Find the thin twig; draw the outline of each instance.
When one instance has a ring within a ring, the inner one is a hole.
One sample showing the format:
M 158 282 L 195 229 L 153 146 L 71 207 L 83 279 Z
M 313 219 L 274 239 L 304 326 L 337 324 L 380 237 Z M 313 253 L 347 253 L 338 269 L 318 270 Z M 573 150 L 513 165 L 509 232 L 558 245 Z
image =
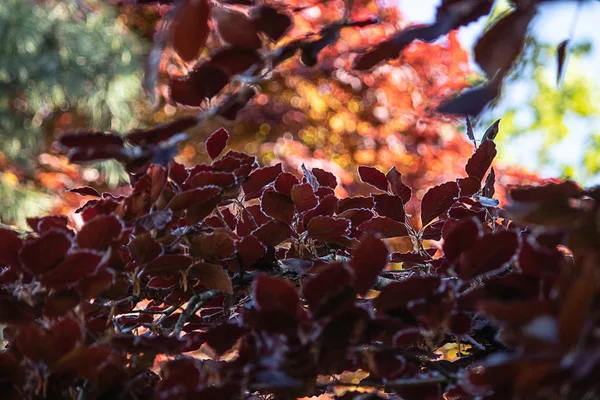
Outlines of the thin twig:
M 189 319 L 193 315 L 205 304 L 222 293 L 220 290 L 209 290 L 200 294 L 194 295 L 189 299 L 188 304 L 186 308 L 181 314 L 179 318 L 174 327 L 173 332 L 176 337 L 179 337 L 180 334 L 184 325 Z

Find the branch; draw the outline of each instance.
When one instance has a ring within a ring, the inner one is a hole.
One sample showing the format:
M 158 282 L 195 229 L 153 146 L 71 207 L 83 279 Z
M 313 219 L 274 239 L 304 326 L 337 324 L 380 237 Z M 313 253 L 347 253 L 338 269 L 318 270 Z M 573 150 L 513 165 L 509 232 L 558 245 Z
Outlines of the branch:
M 184 325 L 189 319 L 193 315 L 205 304 L 222 293 L 220 290 L 208 290 L 208 291 L 195 295 L 191 297 L 185 310 L 181 314 L 179 318 L 174 327 L 173 332 L 176 337 L 179 337 L 180 334 Z

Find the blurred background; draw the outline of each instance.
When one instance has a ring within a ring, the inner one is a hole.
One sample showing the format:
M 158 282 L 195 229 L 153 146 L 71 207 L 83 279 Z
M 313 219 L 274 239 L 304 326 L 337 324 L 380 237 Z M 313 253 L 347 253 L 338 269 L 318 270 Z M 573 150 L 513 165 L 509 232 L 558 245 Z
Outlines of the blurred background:
M 340 195 L 360 193 L 363 189 L 356 181 L 356 165 L 372 165 L 385 170 L 395 166 L 418 192 L 414 204 L 429 186 L 464 175 L 464 165 L 472 150 L 463 121 L 441 116 L 433 111 L 441 101 L 483 79 L 469 52 L 480 33 L 510 7 L 508 1 L 498 1 L 494 13 L 432 44 L 414 43 L 397 60 L 360 75 L 350 69 L 348 51 L 376 44 L 398 29 L 417 23 L 431 23 L 439 0 L 354 0 L 352 10 L 356 17 L 378 15 L 382 23 L 362 30 L 345 30 L 339 43 L 323 52 L 316 68 L 307 68 L 294 60 L 286 62 L 235 122 L 211 121 L 198 128 L 194 139 L 185 144 L 176 160 L 187 165 L 204 160 L 203 137 L 222 125 L 233 135 L 231 147 L 257 155 L 264 164 L 281 161 L 292 172 L 303 163 L 332 171 L 338 178 Z M 51 145 L 61 132 L 90 128 L 122 132 L 152 126 L 195 111 L 167 104 L 153 110 L 141 89 L 145 58 L 150 50 L 157 20 L 166 12 L 167 6 L 134 7 L 126 2 L 99 0 L 4 0 L 0 2 L 0 126 L 0 223 L 26 227 L 26 218 L 50 212 L 70 213 L 86 199 L 65 190 L 89 184 L 101 191 L 127 191 L 126 176 L 118 164 L 109 162 L 83 167 L 71 165 Z M 594 28 L 600 20 L 600 2 L 545 2 L 531 30 L 521 62 L 504 85 L 501 98 L 473 123 L 478 138 L 493 121 L 501 119 L 498 138 L 500 169 L 497 173 L 500 186 L 532 182 L 543 178 L 570 177 L 585 185 L 600 183 L 600 30 Z M 345 3 L 334 1 L 313 3 L 294 0 L 280 3 L 306 7 L 294 15 L 294 28 L 289 36 L 300 36 L 338 18 Z M 570 37 L 566 73 L 561 86 L 556 83 L 556 45 Z

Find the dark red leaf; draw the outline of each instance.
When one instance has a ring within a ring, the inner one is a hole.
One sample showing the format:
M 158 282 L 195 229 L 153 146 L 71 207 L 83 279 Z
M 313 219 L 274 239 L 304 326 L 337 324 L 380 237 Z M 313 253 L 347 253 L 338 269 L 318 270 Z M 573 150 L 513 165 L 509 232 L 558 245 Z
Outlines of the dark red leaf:
M 92 130 L 87 132 L 71 132 L 62 134 L 58 140 L 57 144 L 61 147 L 69 149 L 75 148 L 86 149 L 109 148 L 115 147 L 120 148 L 124 145 L 123 139 L 119 136 L 115 134 L 110 134 L 99 131 Z
M 466 25 L 477 20 L 481 17 L 490 13 L 494 2 L 493 0 L 483 0 L 479 1 L 463 0 L 443 0 L 437 9 L 436 20 L 447 22 L 450 26 L 449 30 L 455 29 L 461 26 Z
M 170 208 L 165 210 L 160 210 L 152 212 L 141 217 L 134 221 L 135 225 L 141 227 L 147 231 L 150 231 L 155 229 L 160 230 L 164 229 L 169 222 L 171 222 L 173 216 L 173 212 Z
M 237 252 L 238 258 L 242 268 L 246 269 L 250 267 L 259 260 L 266 254 L 267 249 L 258 239 L 253 236 L 249 236 L 242 238 L 237 244 Z
M 366 360 L 370 371 L 375 375 L 387 379 L 396 379 L 403 375 L 406 368 L 406 359 L 400 355 L 388 350 L 381 350 L 383 351 L 370 352 L 366 354 Z
M 363 223 L 373 218 L 375 214 L 371 210 L 367 209 L 350 209 L 338 214 L 336 217 L 350 220 L 352 230 L 354 231 Z
M 308 225 L 312 218 L 319 216 L 332 216 L 334 213 L 337 206 L 338 199 L 335 195 L 331 194 L 321 198 L 317 206 L 305 213 L 303 221 L 304 225 Z
M 211 134 L 206 141 L 206 147 L 208 155 L 213 159 L 217 158 L 226 146 L 229 138 L 229 133 L 223 128 L 221 128 Z
M 63 259 L 70 248 L 72 244 L 70 239 L 64 231 L 50 231 L 34 239 L 28 240 L 24 243 L 19 252 L 20 261 L 23 267 L 35 275 L 40 274 L 51 268 Z
M 252 235 L 256 237 L 260 241 L 266 245 L 274 247 L 293 236 L 293 232 L 289 225 L 278 221 L 271 221 L 252 232 Z
M 166 254 L 153 259 L 152 261 L 148 263 L 144 269 L 144 274 L 155 276 L 170 276 L 179 275 L 179 271 L 185 271 L 192 263 L 193 259 L 185 255 L 177 254 Z
M 317 198 L 314 193 L 312 186 L 308 183 L 301 183 L 293 186 L 290 193 L 291 197 L 296 208 L 300 212 L 304 212 L 312 209 L 317 206 L 318 202 Z
M 373 209 L 375 203 L 373 197 L 357 197 L 350 197 L 339 200 L 336 213 L 340 214 L 345 211 L 351 209 Z
M 259 275 L 256 279 L 253 286 L 253 297 L 259 309 L 263 311 L 283 311 L 292 315 L 296 315 L 300 304 L 297 290 L 286 280 L 277 277 L 273 277 L 265 275 Z
M 499 232 L 486 234 L 473 242 L 470 250 L 461 255 L 458 270 L 458 275 L 463 279 L 470 279 L 483 274 L 498 270 L 507 264 L 516 254 L 519 247 L 519 239 L 517 233 L 510 231 L 501 231 Z
M 199 172 L 189 178 L 191 188 L 198 188 L 206 186 L 218 186 L 222 188 L 226 188 L 231 186 L 236 183 L 236 178 L 234 174 L 229 172 Z
M 262 61 L 260 56 L 256 50 L 234 47 L 227 47 L 216 51 L 215 53 L 211 55 L 210 64 L 219 68 L 229 76 L 231 77 L 244 72 L 254 65 Z
M 275 181 L 282 172 L 282 163 L 277 164 L 269 167 L 265 167 L 255 170 L 242 185 L 245 195 L 245 199 L 248 200 L 254 198 L 259 197 L 266 186 Z
M 283 13 L 268 5 L 261 5 L 255 9 L 252 15 L 252 19 L 254 22 L 256 29 L 264 33 L 272 40 L 276 42 L 283 36 L 292 25 L 292 21 L 291 17 Z
M 451 263 L 455 261 L 462 253 L 468 250 L 472 247 L 475 240 L 483 235 L 483 230 L 481 224 L 477 219 L 471 218 L 460 221 L 453 219 L 447 220 L 443 228 L 442 235 L 444 239 L 443 249 L 446 259 Z
M 464 312 L 454 312 L 450 317 L 448 327 L 451 332 L 455 335 L 461 335 L 468 334 L 472 327 L 472 319 L 469 315 Z
M 72 286 L 85 277 L 94 273 L 102 260 L 102 255 L 96 252 L 88 250 L 82 250 L 73 252 L 66 256 L 64 260 L 54 268 L 44 273 L 40 278 L 41 283 L 47 287 L 57 289 Z
M 227 232 L 214 232 L 208 235 L 199 235 L 193 238 L 190 244 L 189 253 L 191 257 L 200 258 L 207 260 L 223 260 L 232 258 L 235 253 L 235 246 L 232 237 Z
M 454 202 L 454 200 L 458 195 L 459 188 L 456 182 L 447 182 L 429 189 L 422 198 L 421 207 L 421 217 L 422 225 L 424 226 L 440 215 L 449 208 Z
M 208 345 L 215 350 L 218 355 L 221 355 L 232 348 L 235 344 L 249 329 L 233 323 L 226 323 L 215 327 L 206 332 L 205 333 L 204 337 Z
M 78 322 L 71 318 L 67 318 L 56 321 L 46 328 L 43 328 L 36 324 L 25 327 L 18 332 L 15 341 L 15 345 L 26 357 L 35 362 L 42 362 L 47 365 L 51 365 L 65 355 L 83 340 L 83 331 Z
M 185 0 L 181 5 L 175 16 L 175 18 L 172 24 L 171 39 L 172 44 L 175 50 L 184 61 L 192 61 L 197 57 L 204 46 L 209 34 L 209 28 L 208 23 L 211 7 L 210 1 L 206 0 Z
M 67 289 L 51 293 L 44 304 L 43 315 L 49 318 L 54 318 L 61 317 L 74 308 L 80 303 L 81 299 L 79 294 L 75 290 Z
M 491 101 L 497 97 L 500 92 L 500 88 L 499 81 L 492 81 L 476 88 L 467 90 L 463 92 L 457 97 L 451 99 L 443 103 L 437 110 L 439 113 L 468 115 L 473 116 L 478 116 L 481 112 Z
M 497 153 L 495 143 L 491 140 L 487 140 L 482 142 L 473 155 L 468 161 L 465 169 L 469 177 L 472 177 L 481 182 Z
M 482 195 L 485 197 L 489 198 L 493 198 L 495 191 L 494 184 L 495 186 L 495 173 L 493 168 L 491 168 L 490 172 L 487 177 L 484 186 L 482 190 Z
M 221 69 L 207 62 L 205 62 L 190 73 L 187 79 L 173 79 L 170 83 L 170 99 L 176 103 L 193 107 L 199 107 L 207 98 L 211 98 L 217 95 L 229 82 L 229 76 Z
M 385 175 L 374 167 L 364 166 L 358 166 L 358 172 L 362 182 L 364 182 L 380 190 L 384 191 L 388 191 L 388 181 Z
M 414 346 L 416 344 L 425 340 L 426 336 L 422 330 L 418 328 L 408 328 L 399 331 L 394 335 L 393 339 L 393 343 L 394 347 L 401 348 L 406 348 Z
M 186 130 L 196 125 L 198 122 L 195 117 L 181 117 L 173 121 L 152 128 L 143 130 L 135 130 L 128 133 L 125 138 L 129 142 L 141 146 L 145 146 L 151 144 L 156 144 L 167 141 L 177 134 L 182 133 Z
M 427 240 L 435 240 L 437 241 L 441 239 L 442 235 L 442 230 L 446 220 L 439 220 L 426 226 L 422 233 L 422 239 Z
M 504 17 L 497 22 L 481 36 L 474 48 L 475 60 L 491 79 L 498 73 L 503 74 L 508 71 L 521 51 L 524 45 L 528 27 L 536 12 L 536 7 L 529 7 L 525 9 L 518 9 Z
M 76 242 L 78 247 L 84 249 L 89 249 L 103 251 L 108 249 L 119 237 L 123 228 L 121 221 L 115 215 L 101 215 L 85 223 L 81 230 L 77 235 Z
M 335 263 L 326 266 L 315 276 L 304 283 L 302 287 L 304 295 L 312 311 L 316 316 L 320 315 L 324 312 L 330 313 L 335 311 L 334 305 L 347 299 L 353 300 L 355 296 L 354 290 L 347 290 L 351 288 L 353 279 L 353 270 L 343 263 Z
M 354 272 L 354 286 L 357 290 L 359 294 L 365 294 L 373 287 L 380 272 L 384 269 L 387 264 L 388 254 L 388 250 L 384 242 L 372 234 L 367 234 L 362 238 L 358 247 L 354 250 L 352 259 L 350 265 Z
M 270 217 L 276 220 L 287 224 L 291 224 L 295 214 L 294 207 L 294 202 L 286 195 L 273 191 L 264 191 L 261 200 L 261 210 Z
M 569 43 L 569 39 L 562 41 L 557 47 L 557 85 L 560 85 L 561 80 L 563 75 L 565 63 L 567 52 L 567 47 Z
M 401 281 L 394 282 L 384 287 L 379 295 L 375 300 L 374 304 L 377 310 L 384 311 L 392 310 L 406 307 L 410 301 L 417 300 L 428 296 L 436 292 L 440 286 L 441 281 L 439 276 L 429 276 L 421 277 L 415 276 Z
M 182 192 L 173 197 L 166 207 L 170 209 L 174 212 L 176 212 L 187 209 L 197 204 L 208 203 L 221 193 L 222 189 L 216 186 L 207 186 L 203 187 Z
M 480 189 L 481 185 L 480 180 L 469 176 L 469 177 L 457 179 L 456 182 L 459 187 L 459 196 L 463 197 L 467 196 L 471 196 L 475 194 Z
M 374 198 L 375 206 L 375 211 L 381 216 L 388 217 L 400 222 L 405 222 L 405 216 L 404 205 L 403 201 L 400 197 L 387 194 L 380 194 L 371 196 Z
M 196 263 L 192 265 L 189 271 L 190 277 L 200 279 L 201 283 L 208 289 L 214 289 L 222 291 L 224 293 L 232 294 L 233 291 L 231 279 L 222 267 L 218 265 L 210 263 L 200 262 L 202 263 Z
M 326 242 L 334 240 L 349 233 L 350 226 L 350 222 L 348 219 L 328 217 L 329 216 L 316 216 L 311 219 L 306 228 L 309 238 Z
M 299 183 L 298 179 L 291 173 L 284 172 L 279 175 L 274 184 L 274 187 L 277 192 L 284 194 L 291 197 L 291 193 L 293 186 Z M 311 192 L 312 194 L 312 189 Z
M 254 49 L 260 48 L 262 43 L 253 22 L 244 14 L 236 10 L 223 8 L 216 8 L 214 14 L 214 18 L 217 29 L 223 40 L 229 44 L 243 48 Z
M 173 287 L 179 283 L 180 277 L 176 276 L 170 277 L 157 276 L 153 276 L 146 284 L 147 287 L 151 289 L 167 289 Z
M 6 264 L 16 268 L 20 267 L 19 255 L 19 251 L 23 244 L 22 240 L 18 236 L 17 232 L 4 228 L 0 228 L 0 264 Z
M 552 183 L 544 185 L 534 186 L 522 186 L 511 190 L 509 194 L 512 200 L 520 202 L 549 202 L 571 198 L 575 198 L 582 195 L 582 190 L 575 182 L 567 180 L 567 181 L 559 183 Z
M 408 230 L 405 224 L 397 221 L 388 217 L 375 217 L 361 224 L 358 228 L 361 231 L 368 233 L 376 233 L 380 235 L 384 238 L 389 238 L 407 236 L 409 235 Z
M 312 172 L 319 184 L 319 186 L 329 187 L 335 189 L 337 185 L 337 179 L 333 173 L 324 170 L 319 168 L 312 168 Z
M 412 193 L 411 189 L 406 185 L 402 181 L 402 175 L 398 172 L 394 166 L 390 169 L 386 175 L 386 177 L 389 182 L 392 193 L 401 198 L 404 204 L 408 203 L 411 197 Z
M 79 194 L 83 196 L 88 196 L 101 197 L 97 190 L 93 188 L 88 186 L 83 186 L 85 187 L 74 188 L 69 190 L 69 192 L 71 192 Z

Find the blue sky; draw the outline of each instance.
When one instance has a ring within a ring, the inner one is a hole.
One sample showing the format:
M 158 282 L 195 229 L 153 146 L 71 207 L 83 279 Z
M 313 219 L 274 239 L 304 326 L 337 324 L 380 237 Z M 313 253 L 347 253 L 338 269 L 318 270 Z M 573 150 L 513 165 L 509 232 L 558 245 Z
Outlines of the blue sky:
M 576 12 L 577 2 L 556 1 L 547 3 L 540 7 L 540 11 L 533 23 L 531 34 L 543 38 L 543 42 L 556 46 L 569 36 L 572 23 L 576 19 L 572 43 L 588 41 L 592 43 L 592 52 L 576 67 L 583 73 L 595 82 L 600 89 L 600 26 L 600 2 L 596 1 L 583 2 L 580 12 Z M 600 126 L 600 121 L 583 120 L 582 118 L 567 118 L 570 137 L 550 152 L 557 165 L 541 167 L 535 158 L 529 156 L 534 149 L 540 148 L 543 140 L 543 132 L 528 134 L 514 140 L 503 149 L 505 154 L 504 162 L 513 163 L 534 170 L 547 177 L 555 177 L 560 173 L 559 162 L 576 163 L 582 159 L 591 123 Z M 417 23 L 428 23 L 433 21 L 439 0 L 399 0 L 400 9 L 406 18 Z M 486 17 L 462 28 L 459 35 L 464 46 L 470 49 L 485 27 Z M 527 96 L 527 84 L 511 86 L 511 98 L 516 100 Z M 496 110 L 483 119 L 501 118 L 502 103 Z M 548 73 L 553 77 L 556 73 L 556 65 L 547 65 Z M 600 177 L 594 177 L 587 184 L 600 183 Z

